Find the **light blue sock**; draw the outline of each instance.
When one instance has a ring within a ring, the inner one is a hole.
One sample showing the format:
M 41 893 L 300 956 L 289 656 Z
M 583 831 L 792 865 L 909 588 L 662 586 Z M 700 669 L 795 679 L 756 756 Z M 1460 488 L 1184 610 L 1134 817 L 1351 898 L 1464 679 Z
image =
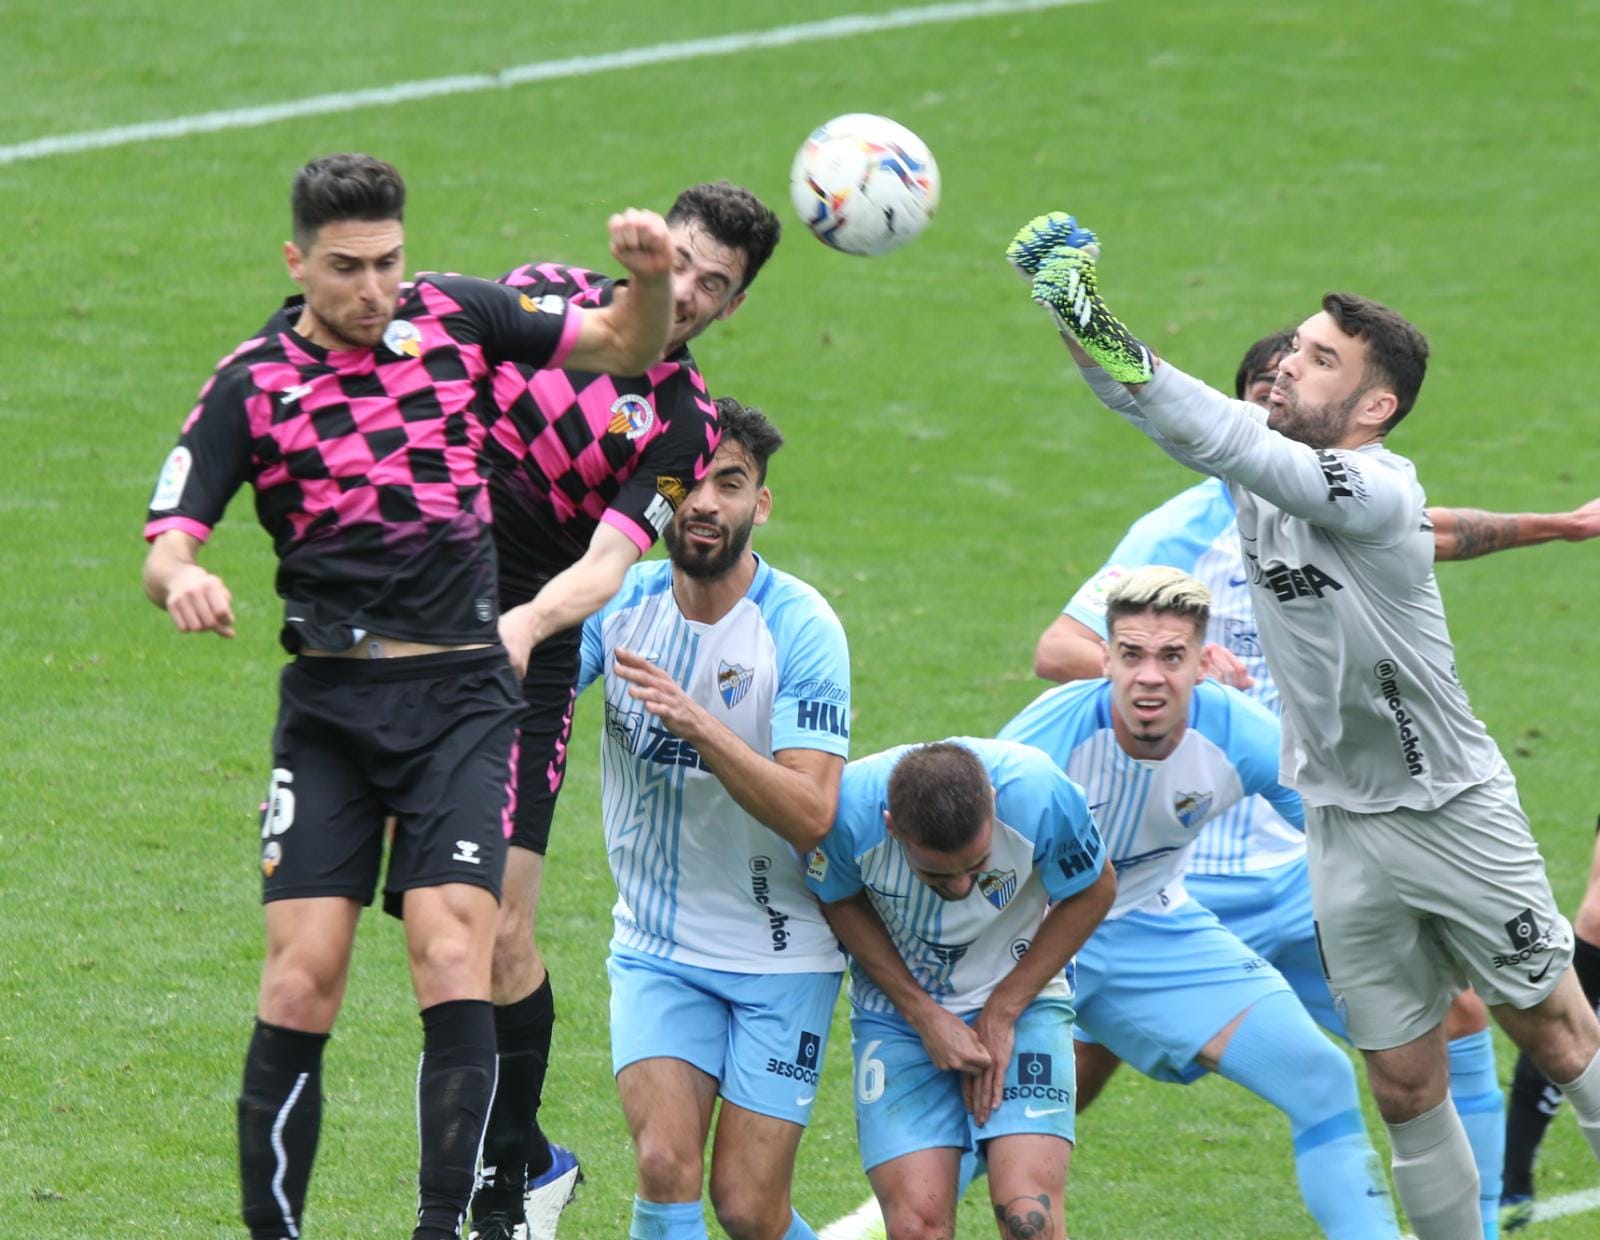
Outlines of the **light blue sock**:
M 708 1240 L 701 1201 L 668 1203 L 649 1202 L 635 1196 L 628 1240 Z
M 1218 1071 L 1284 1111 L 1290 1122 L 1297 1176 L 1305 1204 L 1330 1240 L 1374 1240 L 1397 1237 L 1398 1232 L 1388 1188 L 1362 1122 L 1354 1072 L 1344 1053 L 1325 1038 L 1292 992 L 1278 992 L 1254 1004 L 1234 1032 L 1220 1060 Z
M 1498 1226 L 1505 1144 L 1505 1103 L 1497 1076 L 1492 1038 L 1488 1029 L 1452 1040 L 1449 1044 L 1450 1093 L 1468 1139 L 1480 1178 L 1480 1204 L 1485 1240 L 1497 1240 Z
M 793 1208 L 789 1229 L 784 1234 L 781 1240 L 818 1240 L 816 1234 L 801 1217 Z

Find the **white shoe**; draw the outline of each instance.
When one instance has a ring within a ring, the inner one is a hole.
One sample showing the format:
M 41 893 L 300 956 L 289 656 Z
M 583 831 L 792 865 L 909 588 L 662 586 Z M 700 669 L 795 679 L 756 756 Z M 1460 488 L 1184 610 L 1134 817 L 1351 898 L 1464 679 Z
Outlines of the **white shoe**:
M 565 1147 L 551 1142 L 552 1165 L 545 1173 L 529 1184 L 524 1200 L 528 1240 L 556 1240 L 559 1217 L 564 1209 L 574 1198 L 577 1186 L 584 1179 L 576 1156 Z

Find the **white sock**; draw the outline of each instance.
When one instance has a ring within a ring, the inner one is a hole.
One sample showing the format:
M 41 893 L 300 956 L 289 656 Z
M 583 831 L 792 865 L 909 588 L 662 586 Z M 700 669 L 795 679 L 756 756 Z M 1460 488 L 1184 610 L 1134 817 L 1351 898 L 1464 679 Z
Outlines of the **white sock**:
M 1392 1150 L 1392 1166 L 1397 1192 L 1418 1240 L 1481 1240 L 1483 1234 L 1477 1170 L 1464 1128 L 1449 1097 L 1418 1117 L 1400 1124 L 1388 1124 Z
M 1559 1085 L 1561 1092 L 1571 1103 L 1580 1128 L 1595 1156 L 1600 1159 L 1600 1052 L 1597 1052 L 1583 1072 L 1573 1081 Z

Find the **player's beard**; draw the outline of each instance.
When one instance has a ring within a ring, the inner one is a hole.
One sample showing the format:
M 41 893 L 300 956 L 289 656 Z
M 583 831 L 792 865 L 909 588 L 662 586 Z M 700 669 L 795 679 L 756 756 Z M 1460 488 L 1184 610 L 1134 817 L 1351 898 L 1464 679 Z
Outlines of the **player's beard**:
M 1317 405 L 1301 403 L 1292 385 L 1286 386 L 1281 374 L 1277 386 L 1288 398 L 1283 405 L 1270 411 L 1267 421 L 1268 426 L 1287 437 L 1316 449 L 1331 448 L 1343 439 L 1350 415 L 1365 394 L 1365 390 L 1359 390 L 1344 401 L 1336 403 L 1330 402 Z
M 728 574 L 740 560 L 748 544 L 754 524 L 754 513 L 739 527 L 730 527 L 719 521 L 696 520 L 696 524 L 716 524 L 722 535 L 722 541 L 714 547 L 705 547 L 685 541 L 678 535 L 676 522 L 667 525 L 664 537 L 672 564 L 687 576 L 700 580 L 714 580 Z

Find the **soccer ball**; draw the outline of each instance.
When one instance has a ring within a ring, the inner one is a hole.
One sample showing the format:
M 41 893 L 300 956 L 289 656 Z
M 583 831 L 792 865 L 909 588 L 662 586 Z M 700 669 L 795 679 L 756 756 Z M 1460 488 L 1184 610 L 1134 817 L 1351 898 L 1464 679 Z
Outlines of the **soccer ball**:
M 857 112 L 837 117 L 813 131 L 798 151 L 791 170 L 791 196 L 797 212 L 813 233 L 829 246 L 854 255 L 875 256 L 905 245 L 924 229 L 939 203 L 940 179 L 937 165 L 926 145 L 912 132 L 889 118 Z

